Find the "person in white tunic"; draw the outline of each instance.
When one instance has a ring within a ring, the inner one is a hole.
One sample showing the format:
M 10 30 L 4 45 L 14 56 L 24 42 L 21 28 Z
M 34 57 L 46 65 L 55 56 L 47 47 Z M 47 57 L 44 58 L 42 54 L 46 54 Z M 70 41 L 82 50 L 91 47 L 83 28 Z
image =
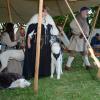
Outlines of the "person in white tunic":
M 24 54 L 22 50 L 8 50 L 4 51 L 4 52 L 0 54 L 0 60 L 2 67 L 1 65 L 0 72 L 2 71 L 7 67 L 8 63 L 9 60 L 14 59 L 18 61 L 23 61 L 24 59 Z M 14 67 L 16 65 L 11 66 Z M 17 65 L 17 67 L 18 67 L 18 66 Z
M 14 24 L 12 23 L 7 23 L 5 27 L 5 32 L 2 34 L 1 41 L 2 44 L 5 45 L 5 49 L 3 49 L 0 55 L 0 64 L 1 62 L 0 72 L 2 72 L 7 66 L 7 72 L 11 72 L 18 73 L 22 74 L 22 67 L 20 62 L 18 61 L 23 61 L 24 59 L 24 53 L 22 49 L 20 49 L 16 50 L 16 46 L 18 42 L 19 41 L 15 41 L 14 38 L 14 27 L 13 29 Z M 9 61 L 9 65 L 8 63 Z M 2 47 L 1 48 L 2 50 Z
M 70 70 L 71 68 L 72 61 L 74 60 L 75 52 L 80 52 L 83 56 L 84 63 L 86 67 L 87 70 L 91 68 L 90 65 L 90 63 L 88 59 L 87 51 L 88 47 L 86 42 L 77 24 L 75 20 L 73 19 L 71 23 L 70 22 L 71 31 L 72 29 L 72 34 L 73 34 L 70 40 L 69 47 L 68 45 L 68 49 L 70 52 L 70 56 L 69 54 L 68 60 L 65 67 L 65 70 Z M 87 38 L 88 38 L 89 34 L 89 30 L 90 32 L 89 27 L 87 20 L 89 8 L 85 7 L 82 7 L 80 10 L 79 16 L 78 14 L 77 17 L 76 17 L 84 33 Z
M 17 44 L 18 41 L 15 41 L 14 38 L 14 27 L 13 29 L 14 25 L 13 23 L 6 23 L 5 25 L 5 29 L 1 36 L 1 43 L 4 48 L 2 48 L 2 52 L 8 49 L 13 49 L 11 48 L 15 49 L 14 48 Z

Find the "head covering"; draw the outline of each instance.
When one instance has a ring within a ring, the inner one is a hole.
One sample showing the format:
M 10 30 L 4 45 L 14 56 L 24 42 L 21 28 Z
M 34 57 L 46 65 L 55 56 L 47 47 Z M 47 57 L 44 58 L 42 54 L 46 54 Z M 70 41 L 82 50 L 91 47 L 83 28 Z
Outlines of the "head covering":
M 89 10 L 89 8 L 87 7 L 83 7 L 80 9 L 80 13 L 81 12 L 85 10 Z

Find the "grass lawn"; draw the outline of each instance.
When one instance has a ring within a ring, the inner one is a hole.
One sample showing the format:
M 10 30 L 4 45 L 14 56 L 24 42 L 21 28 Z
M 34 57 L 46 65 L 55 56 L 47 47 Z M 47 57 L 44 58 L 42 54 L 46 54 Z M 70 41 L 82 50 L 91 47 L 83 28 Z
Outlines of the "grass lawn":
M 50 77 L 39 79 L 39 91 L 38 95 L 34 95 L 33 89 L 33 80 L 29 80 L 32 82 L 32 85 L 30 87 L 23 89 L 12 89 L 0 90 L 0 100 L 100 100 L 100 80 L 96 79 L 96 77 L 97 69 L 95 68 L 90 71 L 86 71 L 84 67 L 82 67 L 82 60 L 80 56 L 77 56 L 73 63 L 72 68 L 73 66 L 73 70 L 69 72 L 63 71 L 63 75 L 62 75 L 60 80 L 56 80 L 56 76 L 52 79 L 48 78 Z M 65 55 L 64 59 L 64 63 L 67 57 Z M 92 63 L 92 60 L 91 61 Z

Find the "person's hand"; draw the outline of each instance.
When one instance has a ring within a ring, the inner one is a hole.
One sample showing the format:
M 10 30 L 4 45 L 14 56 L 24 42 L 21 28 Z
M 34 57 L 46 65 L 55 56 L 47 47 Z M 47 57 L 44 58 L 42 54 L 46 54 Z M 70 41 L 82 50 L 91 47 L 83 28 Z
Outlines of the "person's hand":
M 67 52 L 68 50 L 67 46 L 66 48 L 65 46 L 64 51 Z
M 58 27 L 60 31 L 60 35 L 62 36 L 64 31 L 63 32 L 63 28 L 59 26 Z
M 79 38 L 82 39 L 83 38 L 83 34 L 80 34 Z
M 28 44 L 28 48 L 31 48 L 31 44 L 29 42 Z

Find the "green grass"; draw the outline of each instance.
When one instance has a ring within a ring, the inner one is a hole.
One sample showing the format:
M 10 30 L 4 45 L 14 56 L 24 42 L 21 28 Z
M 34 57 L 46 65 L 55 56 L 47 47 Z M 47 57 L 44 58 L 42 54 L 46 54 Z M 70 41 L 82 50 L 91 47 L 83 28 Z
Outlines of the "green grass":
M 32 85 L 30 87 L 23 89 L 12 89 L 0 90 L 0 100 L 100 100 L 100 82 L 96 77 L 97 70 L 96 68 L 91 70 L 90 72 L 85 70 L 86 69 L 82 67 L 82 61 L 81 56 L 77 56 L 75 60 L 72 65 L 73 69 L 73 70 L 69 72 L 63 71 L 64 74 L 62 75 L 60 80 L 56 80 L 56 74 L 55 77 L 52 79 L 48 78 L 50 77 L 39 79 L 39 90 L 38 95 L 34 95 L 33 89 L 33 80 L 29 80 L 32 82 Z M 64 60 L 64 64 L 67 58 L 65 55 Z M 91 61 L 92 63 L 92 60 Z

